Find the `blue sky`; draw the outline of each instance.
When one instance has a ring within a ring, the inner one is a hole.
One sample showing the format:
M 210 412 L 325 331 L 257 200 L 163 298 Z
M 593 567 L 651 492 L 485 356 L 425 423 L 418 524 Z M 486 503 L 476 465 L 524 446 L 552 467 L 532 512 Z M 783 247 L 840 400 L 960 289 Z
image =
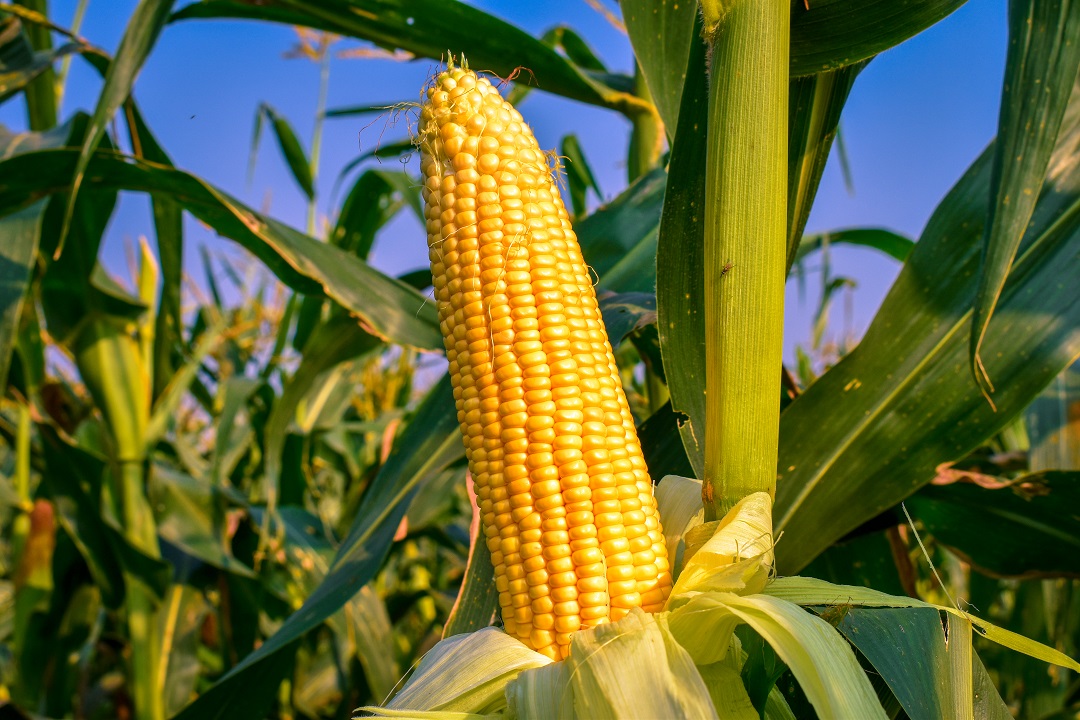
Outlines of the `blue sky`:
M 936 204 L 995 134 L 1007 39 L 1006 0 L 973 0 L 923 34 L 877 57 L 857 80 L 841 121 L 856 192 L 848 194 L 835 156 L 829 162 L 808 228 L 810 232 L 857 226 L 883 226 L 916 238 Z M 313 62 L 282 57 L 297 39 L 290 27 L 242 21 L 190 21 L 167 26 L 136 84 L 136 96 L 152 129 L 178 166 L 297 227 L 305 226 L 306 200 L 294 184 L 272 138 L 264 136 L 253 183 L 246 182 L 254 112 L 265 101 L 290 120 L 307 147 L 314 121 L 319 69 Z M 576 132 L 608 200 L 626 187 L 624 159 L 630 125 L 616 113 L 534 92 L 520 106 L 543 147 L 556 147 L 565 133 Z M 629 73 L 633 61 L 628 39 L 583 0 L 537 3 L 479 0 L 473 4 L 537 34 L 557 24 L 569 24 L 582 34 L 611 68 Z M 430 61 L 334 59 L 330 71 L 329 108 L 414 100 L 434 64 Z M 899 269 L 898 264 L 871 251 L 846 248 L 832 251 L 833 272 L 853 278 L 858 287 L 836 303 L 829 335 L 862 334 Z M 318 183 L 321 215 L 334 212 L 343 192 L 331 202 L 330 190 L 342 167 L 357 155 L 357 134 L 371 120 L 353 117 L 327 120 Z M 374 251 L 373 264 L 393 274 L 425 264 L 424 234 L 415 220 L 404 214 L 381 234 Z M 127 275 L 124 245 L 153 232 L 146 196 L 125 195 L 110 228 L 102 259 L 115 274 Z M 114 51 L 136 2 L 132 0 L 90 0 L 81 34 L 96 44 Z M 785 355 L 790 358 L 795 344 L 809 342 L 811 318 L 817 302 L 816 276 L 808 276 L 804 294 L 793 282 L 789 286 Z M 188 217 L 184 267 L 196 278 L 201 277 L 198 244 L 217 252 L 236 253 L 234 245 Z M 78 61 L 74 62 L 62 111 L 91 110 L 101 83 L 96 74 Z M 15 129 L 26 128 L 21 100 L 0 105 L 0 123 Z M 53 20 L 67 27 L 74 12 L 75 0 L 50 0 Z M 360 136 L 366 147 L 379 141 L 380 124 Z M 403 136 L 404 126 L 387 129 L 383 142 Z M 347 38 L 334 47 L 343 50 L 365 46 Z

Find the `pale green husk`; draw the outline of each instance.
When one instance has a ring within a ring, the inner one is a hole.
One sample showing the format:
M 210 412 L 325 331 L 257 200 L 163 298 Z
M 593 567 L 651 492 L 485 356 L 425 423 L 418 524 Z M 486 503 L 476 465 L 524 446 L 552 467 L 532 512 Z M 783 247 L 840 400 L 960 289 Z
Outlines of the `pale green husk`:
M 1080 671 L 1080 665 L 1060 652 L 954 609 L 853 586 L 841 586 L 810 578 L 773 578 L 772 500 L 766 492 L 748 495 L 717 522 L 702 523 L 699 481 L 671 476 L 663 478 L 656 491 L 670 553 L 686 557 L 665 611 L 652 616 L 637 609 L 621 620 L 574 634 L 568 659 L 554 663 L 494 627 L 449 638 L 434 646 L 386 708 L 360 708 L 361 713 L 382 717 L 427 720 L 468 720 L 487 718 L 578 720 L 657 717 L 727 718 L 751 720 L 758 717 L 743 684 L 741 672 L 746 655 L 733 631 L 744 623 L 767 641 L 792 672 L 820 717 L 884 718 L 886 714 L 847 640 L 828 622 L 802 606 L 917 607 L 935 608 L 950 613 L 948 651 L 935 661 L 950 675 L 940 683 L 938 706 L 949 710 L 948 717 L 972 716 L 972 630 L 995 642 L 1045 661 Z M 791 720 L 794 716 L 779 690 L 774 688 L 765 705 L 766 720 Z

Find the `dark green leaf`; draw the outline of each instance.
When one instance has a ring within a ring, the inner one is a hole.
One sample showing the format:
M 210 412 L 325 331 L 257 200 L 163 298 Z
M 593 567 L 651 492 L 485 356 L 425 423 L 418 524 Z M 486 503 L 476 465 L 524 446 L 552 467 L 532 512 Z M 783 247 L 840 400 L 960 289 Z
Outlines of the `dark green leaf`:
M 249 181 L 254 172 L 263 119 L 269 120 L 280 150 L 295 180 L 310 201 L 314 196 L 314 181 L 306 152 L 288 121 L 267 104 L 262 102 L 257 110 L 253 136 L 249 169 Z
M 158 559 L 149 557 L 128 542 L 117 526 L 104 518 L 101 504 L 102 482 L 105 465 L 101 459 L 67 442 L 49 425 L 39 424 L 38 428 L 46 445 L 43 481 L 57 509 L 57 519 L 79 550 L 90 571 L 106 605 L 115 609 L 122 603 L 124 590 L 124 572 L 129 573 L 160 596 L 164 593 L 171 573 L 167 564 Z
M 841 113 L 856 77 L 868 63 L 864 62 L 850 65 L 839 70 L 790 79 L 789 91 L 788 220 L 788 269 L 795 262 L 801 239 L 837 131 Z
M 67 232 L 77 196 L 93 154 L 105 133 L 107 124 L 111 121 L 116 111 L 129 96 L 137 75 L 164 25 L 174 0 L 140 0 L 128 23 L 118 49 L 106 73 L 104 86 L 100 94 L 74 167 L 70 196 L 60 236 L 61 247 Z
M 975 289 L 980 244 L 988 210 L 992 151 L 985 152 L 939 206 L 859 346 L 791 403 L 782 416 L 775 523 L 785 534 L 776 551 L 781 574 L 793 574 L 839 537 L 906 497 L 933 478 L 938 465 L 960 459 L 1010 422 L 1080 351 L 1080 296 L 1071 288 L 1080 271 L 1080 104 L 1074 102 L 1067 113 L 1048 179 L 998 309 L 984 356 L 993 375 L 1002 381 L 996 414 L 985 401 L 965 369 L 971 302 Z
M 147 489 L 148 499 L 153 509 L 159 536 L 191 556 L 220 569 L 248 577 L 256 577 L 252 570 L 233 556 L 225 530 L 222 515 L 215 507 L 225 502 L 218 490 L 206 482 L 202 482 L 158 463 L 153 467 Z
M 187 173 L 143 161 L 135 161 L 115 154 L 99 153 L 87 168 L 96 188 L 119 188 L 167 195 L 221 234 L 242 244 L 267 265 L 284 283 L 303 293 L 327 296 L 362 318 L 372 332 L 389 341 L 422 349 L 442 349 L 442 342 L 433 305 L 426 303 L 420 294 L 331 245 L 316 240 L 248 208 L 212 186 Z M 70 185 L 70 174 L 76 159 L 74 151 L 22 154 L 0 161 L 0 216 L 24 205 L 32 198 L 44 192 L 64 192 Z
M 553 47 L 562 49 L 566 55 L 566 57 L 582 69 L 605 73 L 609 71 L 586 41 L 569 26 L 559 25 L 546 32 L 541 39 Z
M 561 152 L 565 161 L 563 166 L 566 176 L 573 214 L 576 217 L 583 217 L 586 211 L 586 198 L 588 190 L 593 190 L 599 198 L 602 194 L 578 140 L 575 135 L 571 134 L 564 137 L 561 144 Z
M 678 416 L 673 412 L 670 401 L 664 404 L 638 427 L 638 434 L 646 464 L 655 483 L 667 475 L 676 475 L 684 477 L 692 477 L 694 472 L 686 453 L 679 431 Z
M 671 138 L 677 127 L 681 96 L 686 79 L 688 57 L 692 43 L 701 43 L 694 31 L 698 3 L 676 0 L 619 0 L 623 16 L 636 58 L 644 74 L 657 109 Z
M 471 547 L 462 584 L 455 603 L 444 627 L 443 638 L 475 631 L 489 626 L 498 608 L 498 592 L 495 585 L 493 568 L 483 529 L 479 525 L 479 515 L 474 507 L 474 524 L 472 530 Z
M 23 302 L 26 296 L 39 242 L 42 222 L 47 205 L 47 200 L 40 200 L 27 208 L 0 219 L 0 387 L 7 387 L 7 374 L 21 319 Z
M 705 164 L 708 116 L 708 87 L 705 71 L 705 46 L 694 43 L 689 63 L 686 88 L 683 92 L 679 124 L 671 154 L 669 187 L 664 200 L 656 258 L 656 279 L 659 339 L 673 411 L 680 416 L 680 432 L 695 477 L 704 478 L 705 382 L 705 343 L 703 251 L 704 236 Z
M 826 612 L 823 617 L 829 618 L 829 611 L 839 616 L 836 627 L 869 661 L 885 681 L 911 720 L 937 720 L 954 716 L 955 689 L 951 681 L 948 656 L 952 644 L 947 646 L 939 611 L 932 608 L 871 608 L 839 607 Z
M 655 263 L 657 233 L 667 174 L 661 169 L 657 169 L 639 179 L 613 201 L 603 206 L 580 222 L 575 228 L 585 260 L 598 276 L 600 288 L 617 292 L 652 292 L 655 287 Z
M 894 551 L 885 532 L 880 531 L 868 533 L 845 539 L 834 544 L 807 565 L 800 575 L 817 578 L 841 585 L 850 585 L 867 587 L 893 595 L 903 596 L 908 594 L 900 577 L 894 557 Z
M 294 374 L 285 382 L 281 396 L 273 406 L 264 428 L 264 454 L 265 458 L 264 489 L 268 512 L 275 512 L 286 434 L 295 417 L 297 408 L 322 374 L 343 362 L 364 356 L 380 347 L 382 342 L 359 326 L 353 317 L 339 313 L 316 326 L 304 347 L 302 361 Z
M 981 570 L 997 576 L 1019 577 L 1066 576 L 1080 577 L 1080 518 L 1075 511 L 1080 505 L 1080 471 L 1047 471 L 1020 477 L 1014 486 L 1000 489 L 987 489 L 973 483 L 957 482 L 944 485 L 928 485 L 907 501 L 907 506 L 914 519 L 921 522 L 929 534 Z
M 1039 195 L 1065 110 L 1080 67 L 1080 3 L 1076 0 L 1012 0 L 1009 4 L 1010 43 L 1007 57 L 991 188 L 991 205 L 970 336 L 972 372 L 989 399 L 994 387 L 981 358 L 981 349 L 994 311 Z
M 964 4 L 965 0 L 808 0 L 792 0 L 790 71 L 792 76 L 809 75 L 839 68 L 866 60 L 921 32 L 950 14 Z
M 294 642 L 340 609 L 356 592 L 373 578 L 387 554 L 398 526 L 413 496 L 433 477 L 464 455 L 456 416 L 452 413 L 453 401 L 451 385 L 447 375 L 429 393 L 366 494 L 348 536 L 339 550 L 329 573 L 304 604 L 276 633 L 178 716 L 175 720 L 254 720 L 263 717 L 264 709 L 252 705 L 252 696 L 273 696 L 284 671 L 283 657 Z
M 339 247 L 365 260 L 373 245 L 377 231 L 387 223 L 403 207 L 407 205 L 423 224 L 424 218 L 415 181 L 404 172 L 370 169 L 362 174 L 354 185 L 343 205 L 336 225 L 330 236 L 330 241 Z
M 983 720 L 1012 720 L 1013 716 L 990 676 L 982 660 L 977 654 L 973 654 L 973 677 L 974 707 L 973 717 Z M 1035 659 L 1025 658 L 1033 663 L 1038 662 L 1045 673 L 1045 665 Z M 1063 716 L 1062 720 L 1067 720 Z
M 1080 360 L 1060 374 L 1026 410 L 1025 420 L 1030 443 L 1029 454 L 1029 468 L 1033 471 L 1080 467 L 1080 423 L 1076 422 L 1076 413 L 1080 406 Z
M 656 322 L 656 300 L 654 294 L 641 292 L 621 293 L 602 293 L 598 294 L 598 302 L 611 346 L 616 348 L 627 335 L 636 330 Z
M 389 50 L 402 49 L 420 57 L 444 60 L 448 50 L 456 57 L 463 54 L 473 68 L 508 78 L 519 68 L 528 68 L 541 89 L 584 102 L 622 109 L 632 102 L 626 93 L 630 86 L 629 78 L 584 70 L 560 55 L 550 46 L 516 27 L 457 0 L 401 0 L 391 3 L 380 0 L 328 0 L 315 4 L 292 0 L 266 0 L 257 4 L 233 0 L 211 0 L 189 4 L 178 11 L 171 20 L 230 17 L 264 20 L 311 27 L 351 37 L 365 39 Z
M 398 280 L 415 289 L 421 290 L 432 286 L 432 278 L 431 271 L 427 266 L 398 276 Z
M 809 255 L 827 246 L 846 244 L 867 247 L 877 250 L 901 262 L 906 261 L 915 244 L 911 239 L 888 230 L 880 228 L 854 228 L 804 237 L 799 246 L 793 262 L 799 263 Z

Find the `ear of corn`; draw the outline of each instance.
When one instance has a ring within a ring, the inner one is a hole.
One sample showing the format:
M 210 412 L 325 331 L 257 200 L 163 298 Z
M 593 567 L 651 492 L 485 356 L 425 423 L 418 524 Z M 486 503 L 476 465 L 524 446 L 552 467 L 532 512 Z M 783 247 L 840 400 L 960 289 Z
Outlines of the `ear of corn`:
M 427 90 L 419 127 L 427 227 L 433 281 L 461 428 L 492 560 L 505 632 L 554 659 L 567 656 L 572 632 L 624 617 L 632 607 L 659 612 L 670 592 L 672 579 L 652 486 L 601 317 L 590 275 L 545 157 L 521 116 L 487 79 L 451 64 Z

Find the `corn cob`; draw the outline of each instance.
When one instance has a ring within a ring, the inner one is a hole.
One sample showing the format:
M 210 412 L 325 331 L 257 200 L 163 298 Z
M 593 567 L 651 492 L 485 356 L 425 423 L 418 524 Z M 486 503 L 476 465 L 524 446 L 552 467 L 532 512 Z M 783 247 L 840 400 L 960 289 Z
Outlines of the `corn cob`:
M 491 554 L 505 631 L 557 661 L 567 655 L 572 632 L 623 617 L 633 606 L 659 612 L 671 589 L 671 575 L 653 490 L 587 268 L 545 157 L 522 117 L 488 80 L 450 63 L 427 90 L 418 125 L 429 250 L 435 293 L 453 383 L 457 413 L 477 494 L 485 537 Z

